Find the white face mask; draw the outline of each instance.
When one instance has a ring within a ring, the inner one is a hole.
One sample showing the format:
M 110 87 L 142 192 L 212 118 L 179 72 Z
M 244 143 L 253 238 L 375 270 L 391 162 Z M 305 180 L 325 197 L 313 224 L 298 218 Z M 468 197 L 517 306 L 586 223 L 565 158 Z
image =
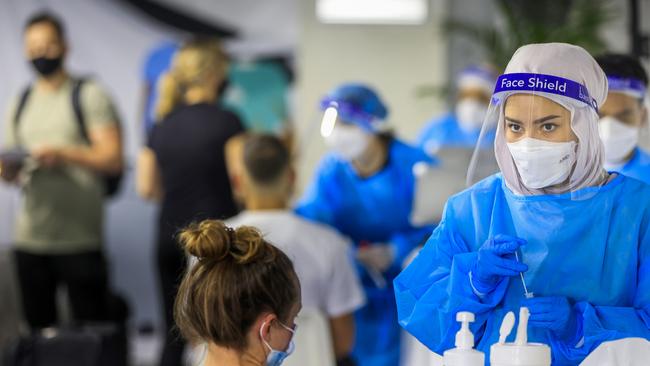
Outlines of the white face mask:
M 331 134 L 325 138 L 326 145 L 332 149 L 336 153 L 346 160 L 351 161 L 360 157 L 367 148 L 370 142 L 372 135 L 356 125 L 345 125 L 338 123 L 334 128 Z
M 575 153 L 576 142 L 553 142 L 531 138 L 525 138 L 517 142 L 507 144 L 523 183 L 528 189 L 540 189 L 562 183 L 569 177 L 576 159 L 576 151 Z
M 463 131 L 468 132 L 475 131 L 481 128 L 483 122 L 487 113 L 488 107 L 486 104 L 474 99 L 465 99 L 460 101 L 456 104 L 455 111 L 456 116 L 459 126 Z
M 639 140 L 639 128 L 630 126 L 611 116 L 607 116 L 600 119 L 598 126 L 599 130 L 599 134 L 604 146 L 606 164 L 614 166 L 624 163 L 624 159 L 630 154 L 637 145 Z

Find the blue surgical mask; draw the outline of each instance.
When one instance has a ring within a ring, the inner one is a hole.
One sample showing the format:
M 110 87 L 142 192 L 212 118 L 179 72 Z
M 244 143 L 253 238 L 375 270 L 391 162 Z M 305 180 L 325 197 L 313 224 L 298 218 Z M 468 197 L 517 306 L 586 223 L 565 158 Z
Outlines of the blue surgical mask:
M 292 333 L 292 337 L 290 341 L 286 351 L 282 351 L 274 350 L 262 336 L 262 331 L 266 323 L 263 323 L 260 329 L 260 336 L 262 340 L 265 345 L 270 351 L 267 357 L 266 364 L 268 366 L 280 366 L 284 361 L 288 357 L 293 353 L 295 349 L 295 345 L 293 339 L 294 334 L 295 336 L 295 329 L 292 329 L 285 325 L 280 322 L 278 323 L 287 330 Z

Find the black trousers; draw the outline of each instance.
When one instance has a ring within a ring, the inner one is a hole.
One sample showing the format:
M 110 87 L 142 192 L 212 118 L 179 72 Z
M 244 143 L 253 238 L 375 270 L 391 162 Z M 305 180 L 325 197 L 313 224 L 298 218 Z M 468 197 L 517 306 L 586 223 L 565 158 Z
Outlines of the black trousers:
M 74 322 L 99 322 L 107 320 L 108 278 L 106 262 L 102 251 L 92 251 L 75 254 L 55 255 L 40 255 L 28 253 L 20 250 L 15 250 L 14 255 L 24 314 L 27 322 L 32 329 L 36 329 L 57 325 L 56 293 L 57 287 L 64 284 L 67 288 Z
M 160 362 L 160 366 L 178 366 L 182 365 L 183 352 L 186 344 L 176 329 L 173 313 L 175 299 L 177 294 L 179 285 L 187 265 L 187 260 L 177 241 L 174 239 L 174 235 L 169 233 L 161 233 L 158 243 L 156 253 L 163 307 L 165 319 L 165 337 Z

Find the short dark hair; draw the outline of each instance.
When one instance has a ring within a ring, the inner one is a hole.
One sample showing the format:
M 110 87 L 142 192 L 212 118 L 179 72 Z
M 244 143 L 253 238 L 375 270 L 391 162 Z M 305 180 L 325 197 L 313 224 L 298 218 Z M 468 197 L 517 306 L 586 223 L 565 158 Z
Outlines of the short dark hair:
M 37 24 L 42 23 L 49 23 L 56 31 L 60 39 L 63 40 L 65 37 L 65 28 L 62 22 L 59 17 L 49 12 L 44 11 L 35 14 L 30 17 L 26 22 L 24 27 L 24 31 L 26 31 L 31 27 Z
M 264 134 L 251 134 L 245 139 L 243 153 L 244 165 L 249 175 L 256 183 L 263 184 L 270 184 L 276 181 L 288 167 L 290 163 L 290 154 L 288 149 L 280 139 L 272 135 Z
M 608 53 L 596 57 L 596 60 L 607 76 L 611 76 L 625 78 L 632 78 L 640 80 L 647 88 L 648 84 L 648 75 L 639 60 L 635 57 L 631 55 L 623 54 Z

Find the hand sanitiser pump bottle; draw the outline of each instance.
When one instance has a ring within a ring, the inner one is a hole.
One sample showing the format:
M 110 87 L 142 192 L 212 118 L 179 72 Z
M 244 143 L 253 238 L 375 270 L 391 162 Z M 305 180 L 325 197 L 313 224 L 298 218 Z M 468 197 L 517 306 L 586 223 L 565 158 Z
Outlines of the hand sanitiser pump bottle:
M 483 366 L 485 358 L 484 353 L 474 349 L 474 336 L 469 327 L 469 323 L 473 322 L 475 318 L 474 314 L 469 312 L 458 312 L 456 316 L 456 320 L 461 323 L 461 329 L 456 333 L 455 344 L 456 348 L 445 351 L 443 355 L 443 362 L 445 366 Z
M 506 343 L 505 340 L 509 335 L 514 325 L 514 314 L 511 312 L 507 313 L 500 329 L 500 335 L 499 342 L 491 346 L 490 351 L 490 362 L 491 366 L 551 366 L 551 350 L 547 345 L 538 343 L 528 343 L 527 334 L 527 329 L 529 314 L 528 308 L 520 307 L 519 325 L 518 323 L 516 338 L 514 343 Z

